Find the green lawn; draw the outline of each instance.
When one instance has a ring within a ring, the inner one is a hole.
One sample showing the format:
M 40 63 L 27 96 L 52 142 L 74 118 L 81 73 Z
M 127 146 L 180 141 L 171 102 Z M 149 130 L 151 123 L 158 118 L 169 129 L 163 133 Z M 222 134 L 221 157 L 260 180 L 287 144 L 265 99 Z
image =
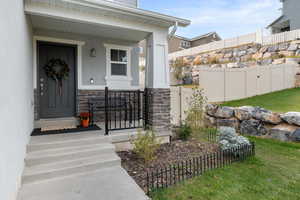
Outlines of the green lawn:
M 257 139 L 251 138 L 256 142 L 257 148 L 257 156 L 241 163 L 237 163 L 222 169 L 218 169 L 208 172 L 202 176 L 190 180 L 171 188 L 159 191 L 153 194 L 153 200 L 300 200 L 300 144 L 284 143 L 266 139 Z
M 221 105 L 227 106 L 231 106 L 235 107 L 247 105 L 254 106 L 258 106 L 277 112 L 300 111 L 300 88 L 293 88 L 295 89 L 290 89 L 281 91 L 253 97 L 245 99 L 227 102 Z

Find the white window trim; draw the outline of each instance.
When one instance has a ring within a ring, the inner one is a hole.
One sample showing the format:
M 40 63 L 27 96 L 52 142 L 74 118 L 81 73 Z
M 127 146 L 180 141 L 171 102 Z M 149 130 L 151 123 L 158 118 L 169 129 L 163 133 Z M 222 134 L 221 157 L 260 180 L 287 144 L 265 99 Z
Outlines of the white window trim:
M 131 69 L 131 53 L 132 47 L 126 46 L 117 45 L 111 44 L 104 44 L 104 46 L 106 49 L 106 74 L 105 79 L 107 83 L 108 87 L 110 85 L 109 82 L 112 81 L 120 81 L 120 83 L 120 84 L 124 84 L 122 83 L 121 82 L 126 82 L 126 80 L 130 84 L 132 80 Z M 126 51 L 127 55 L 127 62 L 120 62 L 112 61 L 110 60 L 111 56 L 111 49 L 122 50 Z M 111 65 L 112 63 L 121 64 L 127 64 L 126 71 L 127 76 L 121 76 L 111 75 Z

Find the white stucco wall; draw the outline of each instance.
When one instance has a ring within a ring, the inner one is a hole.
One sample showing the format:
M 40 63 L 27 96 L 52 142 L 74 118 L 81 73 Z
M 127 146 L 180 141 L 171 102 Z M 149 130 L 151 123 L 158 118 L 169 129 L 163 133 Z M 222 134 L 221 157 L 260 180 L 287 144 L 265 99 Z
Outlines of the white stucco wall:
M 0 58 L 1 62 L 0 67 L 0 152 L 0 200 L 14 200 L 16 197 L 24 164 L 24 160 L 26 149 L 26 145 L 29 140 L 29 136 L 33 127 L 33 92 L 32 88 L 33 83 L 32 78 L 32 43 L 31 26 L 29 22 L 26 18 L 23 11 L 23 1 L 19 0 L 10 0 L 6 1 L 1 1 L 0 12 Z
M 82 46 L 82 81 L 84 86 L 90 86 L 90 80 L 92 77 L 95 81 L 94 86 L 101 86 L 105 87 L 106 83 L 105 77 L 106 75 L 106 49 L 104 45 L 105 43 L 135 47 L 138 47 L 138 43 L 129 41 L 121 40 L 110 39 L 94 36 L 78 34 L 52 31 L 39 29 L 34 29 L 34 35 L 39 36 L 43 36 L 62 39 L 76 40 L 85 42 L 85 45 Z M 130 64 L 132 80 L 131 85 L 134 86 L 139 86 L 139 53 L 136 48 L 131 51 L 131 66 Z M 90 51 L 92 48 L 96 48 L 96 57 L 90 57 Z

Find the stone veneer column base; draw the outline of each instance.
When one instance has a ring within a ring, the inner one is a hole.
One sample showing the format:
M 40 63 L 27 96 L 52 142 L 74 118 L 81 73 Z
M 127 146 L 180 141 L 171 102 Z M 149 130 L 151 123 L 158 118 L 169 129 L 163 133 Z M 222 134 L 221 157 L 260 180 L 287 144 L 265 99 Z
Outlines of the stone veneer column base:
M 150 128 L 151 128 L 155 131 L 170 131 L 171 129 L 171 115 L 170 117 L 171 102 L 170 89 L 169 89 L 148 88 L 148 94 L 149 100 L 148 98 L 149 106 L 148 121 Z

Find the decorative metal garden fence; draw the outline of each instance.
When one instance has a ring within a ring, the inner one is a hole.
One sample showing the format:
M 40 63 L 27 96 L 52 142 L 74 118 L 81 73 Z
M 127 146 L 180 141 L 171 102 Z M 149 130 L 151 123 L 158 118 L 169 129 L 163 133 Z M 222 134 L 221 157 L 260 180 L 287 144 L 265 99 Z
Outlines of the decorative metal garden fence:
M 145 189 L 148 195 L 154 190 L 165 188 L 194 177 L 199 176 L 206 172 L 217 168 L 221 168 L 232 163 L 244 160 L 255 155 L 255 143 L 251 143 L 250 145 L 243 145 L 229 149 L 225 150 L 219 150 L 216 152 L 201 156 L 197 157 L 191 159 L 166 166 L 146 173 L 145 182 Z

